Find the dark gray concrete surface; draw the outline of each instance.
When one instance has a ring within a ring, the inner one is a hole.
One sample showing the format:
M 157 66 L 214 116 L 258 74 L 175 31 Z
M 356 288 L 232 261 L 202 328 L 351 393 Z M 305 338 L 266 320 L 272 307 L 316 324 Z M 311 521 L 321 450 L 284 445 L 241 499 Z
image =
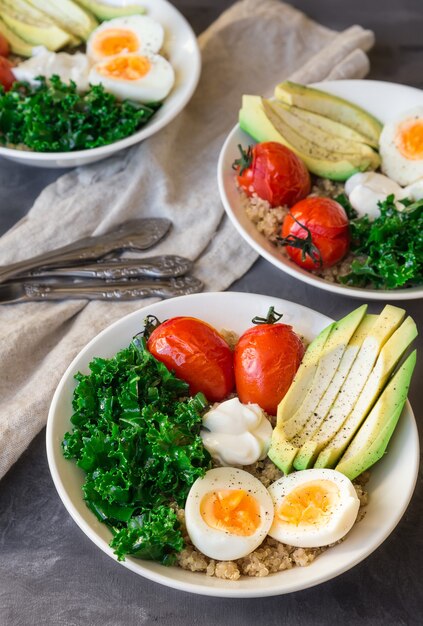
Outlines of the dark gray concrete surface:
M 47 465 L 43 430 L 0 483 L 0 626 L 58 625 L 63 626 L 83 625 L 122 626 L 159 624 L 184 625 L 198 624 L 226 626 L 240 624 L 273 626 L 285 624 L 292 626 L 337 624 L 371 626 L 392 626 L 423 624 L 423 599 L 422 574 L 423 534 L 422 513 L 423 491 L 421 475 L 412 501 L 400 524 L 379 549 L 352 570 L 318 587 L 286 596 L 251 600 L 224 600 L 184 594 L 145 580 L 115 563 L 93 545 L 77 527 L 64 508 L 54 488 Z M 372 70 L 369 77 L 423 87 L 423 6 L 420 0 L 295 0 L 292 4 L 323 24 L 340 30 L 356 22 L 375 31 L 377 43 L 370 55 Z M 332 295 L 301 283 L 283 274 L 264 260 L 259 260 L 247 274 L 233 286 L 233 290 L 261 293 L 286 298 L 313 308 L 335 318 L 339 318 L 358 304 L 358 300 Z M 0 160 L 0 232 L 7 230 L 27 211 L 42 188 L 61 173 L 56 170 L 38 170 Z M 198 33 L 232 3 L 227 0 L 178 0 L 173 3 L 185 14 Z M 421 360 L 409 394 L 422 433 L 422 367 Z M 422 322 L 422 305 L 417 300 L 404 303 L 409 314 Z M 370 311 L 380 311 L 380 304 L 370 304 Z

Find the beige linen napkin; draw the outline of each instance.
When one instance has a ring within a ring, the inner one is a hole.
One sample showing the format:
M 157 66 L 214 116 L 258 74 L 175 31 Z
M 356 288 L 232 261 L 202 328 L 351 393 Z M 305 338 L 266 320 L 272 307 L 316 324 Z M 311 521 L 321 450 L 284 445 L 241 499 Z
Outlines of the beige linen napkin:
M 161 216 L 170 218 L 174 225 L 170 236 L 154 249 L 154 253 L 180 253 L 195 260 L 195 274 L 204 281 L 207 290 L 223 290 L 248 270 L 258 256 L 238 235 L 224 215 L 216 183 L 217 158 L 225 137 L 235 122 L 243 93 L 270 94 L 276 83 L 289 76 L 303 82 L 321 81 L 327 78 L 362 77 L 369 71 L 365 51 L 373 45 L 373 34 L 356 25 L 339 34 L 317 24 L 290 6 L 274 0 L 244 0 L 233 5 L 199 38 L 203 61 L 202 75 L 197 91 L 186 109 L 166 128 L 141 144 L 106 161 L 76 169 L 61 177 L 43 191 L 26 217 L 0 239 L 0 263 L 9 263 L 73 241 L 82 236 L 106 232 L 127 219 L 143 216 Z M 153 299 L 127 303 L 110 303 L 78 301 L 55 303 L 30 303 L 0 307 L 0 477 L 6 472 L 45 424 L 53 392 L 67 366 L 80 349 L 97 333 L 118 318 L 153 301 Z

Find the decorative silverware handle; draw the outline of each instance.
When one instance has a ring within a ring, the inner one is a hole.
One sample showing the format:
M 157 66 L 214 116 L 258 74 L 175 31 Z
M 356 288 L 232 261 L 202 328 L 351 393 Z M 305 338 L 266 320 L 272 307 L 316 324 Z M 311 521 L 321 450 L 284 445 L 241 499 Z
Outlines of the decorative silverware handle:
M 155 296 L 167 298 L 201 292 L 203 286 L 202 282 L 191 276 L 177 278 L 163 279 L 154 279 L 142 281 L 129 281 L 125 283 L 96 283 L 92 281 L 67 284 L 46 285 L 41 283 L 23 283 L 24 295 L 23 300 L 36 300 L 40 301 L 49 300 L 77 299 L 100 300 L 131 300 Z
M 29 276 L 40 278 L 66 277 L 67 278 L 89 278 L 105 280 L 122 280 L 143 277 L 154 277 L 158 278 L 184 276 L 193 268 L 193 262 L 186 258 L 174 255 L 165 255 L 163 256 L 150 257 L 142 259 L 133 259 L 111 260 L 94 263 L 89 265 L 69 267 L 46 270 L 36 270 L 30 273 Z
M 0 282 L 24 273 L 28 273 L 37 268 L 60 267 L 79 264 L 98 259 L 116 250 L 143 250 L 152 247 L 167 233 L 171 225 L 170 220 L 159 218 L 148 218 L 128 221 L 114 231 L 105 235 L 89 237 L 79 240 L 71 244 L 20 262 L 5 266 L 0 266 Z

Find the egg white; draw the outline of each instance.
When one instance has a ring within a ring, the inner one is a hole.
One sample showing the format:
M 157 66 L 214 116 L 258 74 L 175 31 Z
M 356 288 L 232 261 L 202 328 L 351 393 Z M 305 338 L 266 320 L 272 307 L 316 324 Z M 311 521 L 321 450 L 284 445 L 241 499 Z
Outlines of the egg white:
M 164 30 L 162 25 L 150 17 L 141 15 L 130 15 L 132 16 L 121 17 L 105 21 L 92 32 L 87 42 L 87 54 L 92 62 L 98 62 L 107 57 L 96 50 L 96 42 L 100 36 L 107 32 L 115 29 L 129 31 L 136 37 L 139 43 L 137 50 L 132 51 L 140 54 L 149 53 L 157 53 L 162 49 L 164 38 Z
M 399 125 L 409 119 L 423 119 L 423 106 L 418 106 L 404 113 L 396 119 L 389 122 L 385 125 L 382 131 L 379 142 L 379 150 L 381 158 L 381 169 L 387 176 L 399 184 L 405 186 L 415 182 L 418 179 L 423 177 L 423 159 L 413 160 L 406 157 L 402 154 L 396 144 L 396 139 Z
M 201 478 L 197 479 L 191 488 L 185 506 L 185 519 L 187 531 L 192 542 L 196 548 L 208 557 L 219 560 L 232 560 L 244 557 L 257 548 L 263 541 L 267 535 L 273 520 L 273 507 L 272 500 L 267 490 L 259 480 L 244 470 L 227 467 L 211 469 Z M 211 492 L 226 489 L 243 489 L 258 502 L 260 511 L 260 524 L 255 533 L 249 536 L 239 536 L 226 531 L 210 527 L 201 516 L 200 509 L 201 502 L 204 496 Z
M 148 53 L 141 55 L 148 59 L 151 65 L 150 69 L 146 75 L 134 80 L 130 80 L 103 74 L 100 69 L 109 63 L 115 58 L 137 56 L 137 54 L 129 55 L 117 55 L 94 65 L 91 69 L 89 75 L 89 82 L 93 85 L 102 84 L 105 90 L 113 94 L 120 99 L 131 99 L 142 103 L 157 102 L 162 101 L 169 93 L 174 85 L 175 79 L 174 71 L 170 63 L 160 55 Z
M 344 475 L 336 470 L 326 469 L 312 469 L 295 472 L 273 483 L 268 489 L 273 501 L 275 512 L 274 520 L 268 535 L 282 543 L 297 547 L 319 547 L 328 545 L 337 541 L 344 537 L 352 527 L 356 519 L 360 503 L 354 487 L 350 480 Z M 311 524 L 301 523 L 297 525 L 282 521 L 277 517 L 277 512 L 284 498 L 295 488 L 310 482 L 320 480 L 329 481 L 335 484 L 339 491 L 339 498 L 328 516 L 319 523 Z

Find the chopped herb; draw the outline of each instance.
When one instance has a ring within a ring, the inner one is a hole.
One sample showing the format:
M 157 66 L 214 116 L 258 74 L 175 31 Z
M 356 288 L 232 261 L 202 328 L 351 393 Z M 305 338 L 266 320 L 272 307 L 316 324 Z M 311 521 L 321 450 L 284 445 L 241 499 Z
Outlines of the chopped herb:
M 65 435 L 62 444 L 64 456 L 68 459 L 76 459 L 76 464 L 86 472 L 83 489 L 85 502 L 101 522 L 105 522 L 115 535 L 111 543 L 119 560 L 123 560 L 127 554 L 168 564 L 174 561 L 174 554 L 183 548 L 183 539 L 173 506 L 184 504 L 190 487 L 210 466 L 210 456 L 203 446 L 199 433 L 202 421 L 201 416 L 208 403 L 202 393 L 189 398 L 189 385 L 177 378 L 147 351 L 144 339 L 134 339 L 130 346 L 111 359 L 95 358 L 90 364 L 91 373 L 87 375 L 78 373 L 75 377 L 78 382 L 73 399 L 72 432 Z
M 350 225 L 352 241 L 352 250 L 356 258 L 351 262 L 351 271 L 345 276 L 339 278 L 345 284 L 363 287 L 369 286 L 382 289 L 392 289 L 411 286 L 423 282 L 423 202 L 403 202 L 405 207 L 403 211 L 398 210 L 394 203 L 394 196 L 390 194 L 384 202 L 379 202 L 380 216 L 372 221 L 367 215 L 351 220 Z
M 0 85 L 0 143 L 4 145 L 23 146 L 39 152 L 63 152 L 94 148 L 115 142 L 134 133 L 150 120 L 160 105 L 156 103 L 145 105 L 128 100 L 120 101 L 113 95 L 105 91 L 102 85 L 91 86 L 87 92 L 79 94 L 73 81 L 68 84 L 63 83 L 58 76 L 54 75 L 47 81 L 45 77 L 39 76 L 35 85 L 24 82 L 16 82 L 6 94 Z

